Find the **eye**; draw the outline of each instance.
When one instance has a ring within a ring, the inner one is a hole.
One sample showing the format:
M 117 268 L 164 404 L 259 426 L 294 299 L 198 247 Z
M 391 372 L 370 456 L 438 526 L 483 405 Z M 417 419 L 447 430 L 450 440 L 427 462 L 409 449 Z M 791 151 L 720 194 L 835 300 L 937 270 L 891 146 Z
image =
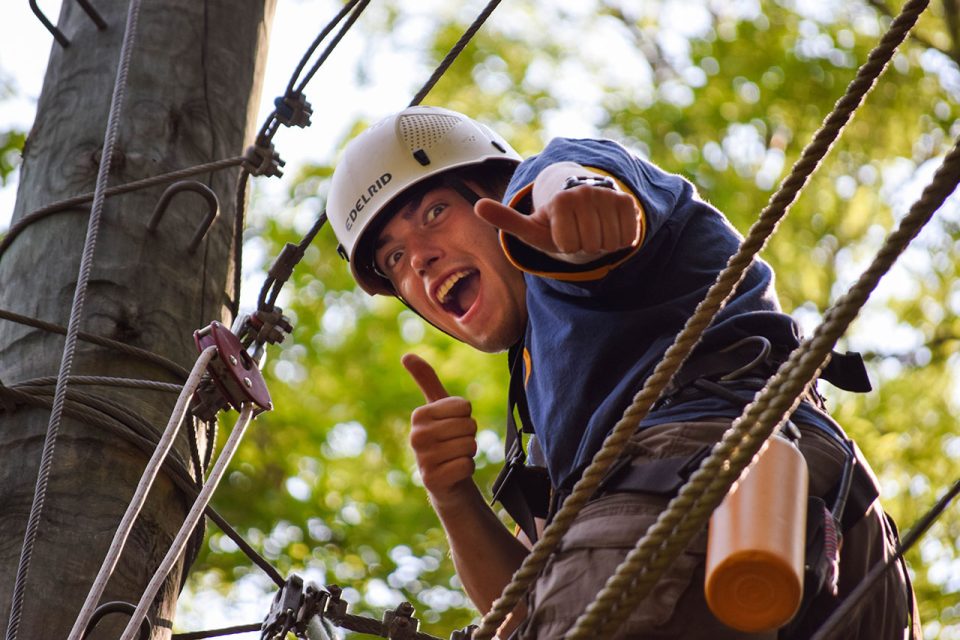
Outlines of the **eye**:
M 394 271 L 403 256 L 403 251 L 399 249 L 391 251 L 384 256 L 382 260 L 384 268 L 388 272 Z
M 441 215 L 448 206 L 444 203 L 439 203 L 434 205 L 427 209 L 424 215 L 424 219 L 425 223 L 431 222 Z

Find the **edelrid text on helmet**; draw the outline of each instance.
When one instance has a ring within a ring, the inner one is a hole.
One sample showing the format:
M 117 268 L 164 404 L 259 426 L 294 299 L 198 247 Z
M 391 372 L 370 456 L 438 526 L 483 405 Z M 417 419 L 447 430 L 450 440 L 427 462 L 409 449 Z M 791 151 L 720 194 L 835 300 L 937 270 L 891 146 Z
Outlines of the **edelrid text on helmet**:
M 364 235 L 383 212 L 390 210 L 390 204 L 407 190 L 425 180 L 452 169 L 499 161 L 515 166 L 522 159 L 504 139 L 482 124 L 460 113 L 442 108 L 418 106 L 409 108 L 380 120 L 351 141 L 347 146 L 333 173 L 327 205 L 328 218 L 359 285 L 369 293 L 394 294 L 391 284 L 375 271 L 372 262 L 357 259 L 359 250 L 371 239 Z
M 384 173 L 372 184 L 368 186 L 365 193 L 363 193 L 358 197 L 354 206 L 349 213 L 345 222 L 345 227 L 347 231 L 351 230 L 359 214 L 363 209 L 383 187 L 391 181 L 392 177 L 391 173 Z

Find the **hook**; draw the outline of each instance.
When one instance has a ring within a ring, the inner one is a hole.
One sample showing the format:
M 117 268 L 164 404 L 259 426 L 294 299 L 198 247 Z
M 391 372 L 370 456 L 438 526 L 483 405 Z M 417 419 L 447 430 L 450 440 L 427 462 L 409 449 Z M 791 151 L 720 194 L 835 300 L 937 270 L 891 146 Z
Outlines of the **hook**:
M 76 1 L 95 24 L 98 30 L 106 30 L 107 24 L 100 14 L 97 11 L 88 0 L 78 0 Z
M 150 232 L 155 232 L 172 198 L 178 193 L 185 191 L 192 191 L 202 196 L 208 204 L 207 214 L 195 233 L 188 247 L 189 254 L 195 252 L 219 213 L 219 201 L 217 196 L 211 188 L 195 180 L 173 182 L 162 194 L 154 210 L 147 227 Z
M 63 33 L 54 25 L 48 19 L 38 6 L 36 0 L 29 0 L 29 5 L 32 11 L 45 27 L 53 36 L 58 43 L 64 48 L 69 47 L 70 42 Z
M 102 618 L 109 614 L 118 613 L 122 613 L 132 616 L 136 610 L 136 606 L 130 603 L 121 601 L 113 601 L 101 605 L 94 611 L 82 637 L 85 640 L 95 628 Z M 152 625 L 145 617 L 141 624 L 140 631 L 140 640 L 149 640 L 152 633 Z
M 54 37 L 57 42 L 64 48 L 70 47 L 70 42 L 60 29 L 53 24 L 44 14 L 37 4 L 37 0 L 29 0 L 29 5 L 32 11 L 45 27 Z M 107 24 L 99 13 L 88 0 L 77 0 L 77 2 L 94 23 L 100 31 L 107 29 Z

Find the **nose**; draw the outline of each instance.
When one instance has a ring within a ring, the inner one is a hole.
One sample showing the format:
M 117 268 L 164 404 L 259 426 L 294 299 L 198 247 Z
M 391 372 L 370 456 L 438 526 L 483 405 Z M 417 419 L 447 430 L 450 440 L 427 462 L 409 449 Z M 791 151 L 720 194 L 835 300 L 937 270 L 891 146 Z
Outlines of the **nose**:
M 418 276 L 424 276 L 430 268 L 435 263 L 442 257 L 443 253 L 442 249 L 434 243 L 423 238 L 421 238 L 408 247 L 408 252 L 411 266 Z

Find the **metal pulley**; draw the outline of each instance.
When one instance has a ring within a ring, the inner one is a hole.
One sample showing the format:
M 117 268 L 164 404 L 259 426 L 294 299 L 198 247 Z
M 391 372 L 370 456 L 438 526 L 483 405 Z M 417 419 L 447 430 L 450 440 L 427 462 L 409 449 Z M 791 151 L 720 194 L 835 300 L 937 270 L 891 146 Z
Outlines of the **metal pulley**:
M 272 410 L 272 403 L 265 381 L 255 361 L 245 349 L 237 336 L 219 322 L 214 321 L 206 327 L 195 331 L 194 340 L 198 350 L 202 351 L 209 346 L 216 346 L 218 357 L 211 361 L 208 371 L 213 382 L 226 404 L 239 411 L 243 404 L 252 403 L 257 406 L 260 412 Z

